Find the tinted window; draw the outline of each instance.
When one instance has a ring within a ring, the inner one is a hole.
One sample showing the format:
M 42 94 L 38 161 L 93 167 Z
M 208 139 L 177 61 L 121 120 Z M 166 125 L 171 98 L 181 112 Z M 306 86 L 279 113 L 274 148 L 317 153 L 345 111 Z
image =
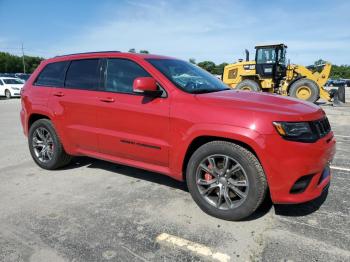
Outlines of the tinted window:
M 3 83 L 1 79 L 0 81 L 0 85 L 3 85 Z
M 59 62 L 48 64 L 42 71 L 38 77 L 35 83 L 35 85 L 46 86 L 50 86 L 63 87 L 64 82 L 64 78 L 66 67 L 67 66 L 69 62 L 67 61 L 63 61 L 65 62 Z
M 121 59 L 108 59 L 107 66 L 107 73 L 105 91 L 117 92 L 128 93 L 133 93 L 133 83 L 135 78 L 140 77 L 147 77 L 151 76 L 143 68 L 134 62 L 129 60 Z
M 98 89 L 99 87 L 100 72 L 99 61 L 98 59 L 88 59 L 84 60 L 78 60 L 72 61 L 68 69 L 66 76 L 65 86 L 71 88 L 81 89 L 94 90 Z

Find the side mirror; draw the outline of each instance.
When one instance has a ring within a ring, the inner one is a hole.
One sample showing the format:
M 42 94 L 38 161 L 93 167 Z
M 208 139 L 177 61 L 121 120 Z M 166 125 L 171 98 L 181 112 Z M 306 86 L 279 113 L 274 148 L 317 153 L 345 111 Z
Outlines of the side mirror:
M 151 77 L 139 77 L 135 79 L 133 83 L 133 91 L 137 93 L 153 94 L 158 93 L 159 93 L 160 90 L 158 88 L 157 83 L 155 79 Z

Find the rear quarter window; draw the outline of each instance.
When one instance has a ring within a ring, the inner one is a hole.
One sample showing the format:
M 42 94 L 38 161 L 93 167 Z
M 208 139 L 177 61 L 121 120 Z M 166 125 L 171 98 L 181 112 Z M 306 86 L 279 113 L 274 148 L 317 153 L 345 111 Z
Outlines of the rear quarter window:
M 64 85 L 65 72 L 69 62 L 70 61 L 65 61 L 61 62 L 57 62 L 46 65 L 37 78 L 35 82 L 35 85 L 40 86 L 63 87 Z

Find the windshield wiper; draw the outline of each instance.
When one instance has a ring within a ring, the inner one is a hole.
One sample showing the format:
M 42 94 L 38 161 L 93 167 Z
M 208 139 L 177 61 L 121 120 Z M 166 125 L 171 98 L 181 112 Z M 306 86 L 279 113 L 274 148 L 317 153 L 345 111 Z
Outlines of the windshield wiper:
M 230 88 L 222 89 L 213 89 L 203 88 L 201 89 L 195 89 L 191 91 L 189 91 L 193 94 L 209 93 L 213 92 L 217 92 L 221 91 L 230 90 Z

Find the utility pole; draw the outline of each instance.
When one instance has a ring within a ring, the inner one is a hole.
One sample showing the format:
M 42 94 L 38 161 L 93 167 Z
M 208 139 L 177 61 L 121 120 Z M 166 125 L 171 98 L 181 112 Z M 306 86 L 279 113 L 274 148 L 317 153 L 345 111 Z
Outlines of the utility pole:
M 26 73 L 25 62 L 24 53 L 23 42 L 22 44 L 22 48 L 21 46 L 22 51 L 22 55 L 23 69 L 24 75 Z

